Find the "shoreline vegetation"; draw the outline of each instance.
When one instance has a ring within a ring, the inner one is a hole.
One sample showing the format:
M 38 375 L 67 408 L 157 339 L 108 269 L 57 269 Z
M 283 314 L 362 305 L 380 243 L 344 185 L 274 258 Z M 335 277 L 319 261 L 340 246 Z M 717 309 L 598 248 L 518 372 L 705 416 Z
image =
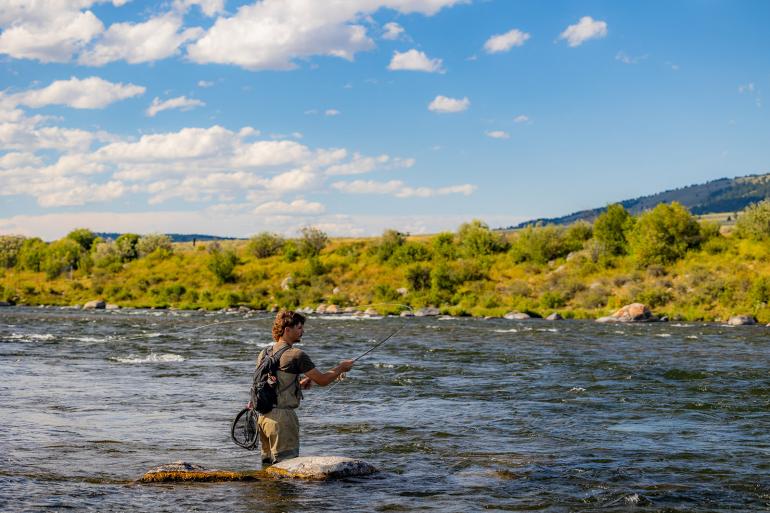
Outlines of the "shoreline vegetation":
M 378 314 L 399 314 L 405 304 L 416 310 L 429 307 L 440 314 L 456 316 L 499 317 L 514 311 L 541 318 L 557 312 L 564 318 L 594 319 L 606 316 L 631 303 L 644 303 L 658 316 L 681 321 L 724 321 L 736 315 L 749 316 L 764 324 L 770 321 L 770 200 L 749 205 L 730 228 L 698 219 L 679 203 L 662 204 L 635 217 L 619 204 L 612 205 L 592 223 L 582 221 L 569 225 L 530 226 L 514 232 L 498 232 L 476 220 L 461 225 L 457 231 L 425 236 L 411 236 L 387 229 L 380 237 L 331 239 L 318 228 L 305 227 L 294 240 L 263 231 L 247 240 L 188 243 L 172 243 L 166 235 L 123 234 L 115 240 L 102 240 L 88 229 L 78 229 L 53 242 L 13 235 L 0 235 L 0 300 L 8 304 L 74 306 L 97 299 L 122 307 L 220 310 L 226 308 L 269 310 L 282 307 L 317 311 L 320 304 L 326 312 L 374 309 Z

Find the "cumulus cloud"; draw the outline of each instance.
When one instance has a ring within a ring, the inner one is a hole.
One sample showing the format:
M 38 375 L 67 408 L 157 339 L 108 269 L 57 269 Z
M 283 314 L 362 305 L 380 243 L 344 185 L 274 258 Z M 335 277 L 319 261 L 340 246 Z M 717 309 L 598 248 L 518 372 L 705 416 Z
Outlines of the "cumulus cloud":
M 199 106 L 205 106 L 205 103 L 200 100 L 194 99 L 190 99 L 185 96 L 181 96 L 162 101 L 157 97 L 154 98 L 151 105 L 146 111 L 146 116 L 153 117 L 158 113 L 165 110 L 176 109 L 186 111 Z
M 146 91 L 144 87 L 131 84 L 113 83 L 94 76 L 82 80 L 75 77 L 65 80 L 55 81 L 45 88 L 30 90 L 12 95 L 9 98 L 16 103 L 34 108 L 38 108 L 48 105 L 64 105 L 79 109 L 99 109 L 117 101 L 143 94 Z
M 321 214 L 325 212 L 325 206 L 317 202 L 309 202 L 303 199 L 298 199 L 289 203 L 281 201 L 273 201 L 262 204 L 253 209 L 253 214 L 280 215 L 296 215 Z
M 507 52 L 514 46 L 520 47 L 530 38 L 530 34 L 517 29 L 513 29 L 505 33 L 492 36 L 485 42 L 484 49 L 487 53 L 494 53 Z
M 470 100 L 466 97 L 459 99 L 439 95 L 427 106 L 430 111 L 442 113 L 453 113 L 465 111 L 470 107 Z
M 206 16 L 212 17 L 219 13 L 224 12 L 224 8 L 225 0 L 174 0 L 174 7 L 178 10 L 185 11 L 196 4 Z
M 388 40 L 396 40 L 400 38 L 404 33 L 405 29 L 397 23 L 393 22 L 389 22 L 384 25 L 384 32 L 382 38 Z
M 389 8 L 405 14 L 416 13 L 431 15 L 446 7 L 465 1 L 463 0 L 368 0 L 353 2 L 339 2 L 331 9 L 327 3 L 314 0 L 264 0 L 250 5 L 241 6 L 233 16 L 219 18 L 203 37 L 187 47 L 188 57 L 195 62 L 229 64 L 253 70 L 270 69 L 285 70 L 294 68 L 296 60 L 318 55 L 332 56 L 352 60 L 356 53 L 374 48 L 374 44 L 360 20 L 383 8 Z
M 477 187 L 473 185 L 467 184 L 437 188 L 423 187 L 411 187 L 399 180 L 393 180 L 385 182 L 357 180 L 347 182 L 333 182 L 332 187 L 342 192 L 350 194 L 377 194 L 390 195 L 401 198 L 420 197 L 424 198 L 429 197 L 456 194 L 471 195 Z
M 401 53 L 396 50 L 387 68 L 392 71 L 400 70 L 415 71 L 420 71 L 434 73 L 444 73 L 441 59 L 431 59 L 423 52 L 413 49 Z
M 213 86 L 215 84 L 211 81 L 199 80 L 197 84 L 199 88 L 208 88 Z
M 513 121 L 516 123 L 524 123 L 529 121 L 529 117 L 526 115 L 522 114 L 516 116 Z
M 337 116 L 341 114 L 341 113 L 339 110 L 335 109 L 328 109 L 324 111 L 324 115 L 330 117 Z
M 169 14 L 153 18 L 143 23 L 117 23 L 110 26 L 94 47 L 82 53 L 78 59 L 81 64 L 96 66 L 101 66 L 113 61 L 124 60 L 133 64 L 160 60 L 172 56 L 177 52 L 181 45 L 202 35 L 203 30 L 199 28 L 193 28 L 182 30 L 182 18 L 170 12 Z
M 569 25 L 560 35 L 559 39 L 565 39 L 570 47 L 576 47 L 591 39 L 604 38 L 607 34 L 607 22 L 595 20 L 589 16 L 585 16 L 580 19 L 578 23 L 573 25 Z
M 379 168 L 383 169 L 406 168 L 412 167 L 415 163 L 415 160 L 410 158 L 392 158 L 388 155 L 384 154 L 376 157 L 370 157 L 364 156 L 356 152 L 350 161 L 342 164 L 333 165 L 328 167 L 325 172 L 328 175 L 352 175 L 368 173 Z
M 625 64 L 637 64 L 641 61 L 646 59 L 649 56 L 645 55 L 637 56 L 633 56 L 629 55 L 622 51 L 620 51 L 616 54 L 615 59 Z
M 508 139 L 510 138 L 510 134 L 502 130 L 492 130 L 490 131 L 486 131 L 485 134 L 489 137 L 495 139 Z

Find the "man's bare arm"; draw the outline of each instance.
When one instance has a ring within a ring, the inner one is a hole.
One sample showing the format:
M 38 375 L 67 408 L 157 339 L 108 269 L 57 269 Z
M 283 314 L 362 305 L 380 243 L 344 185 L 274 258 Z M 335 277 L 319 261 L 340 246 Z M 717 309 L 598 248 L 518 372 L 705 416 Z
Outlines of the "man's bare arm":
M 325 372 L 320 372 L 316 367 L 310 370 L 305 373 L 305 376 L 320 386 L 326 386 L 335 380 L 343 373 L 349 371 L 353 365 L 353 360 L 344 360 L 330 370 Z

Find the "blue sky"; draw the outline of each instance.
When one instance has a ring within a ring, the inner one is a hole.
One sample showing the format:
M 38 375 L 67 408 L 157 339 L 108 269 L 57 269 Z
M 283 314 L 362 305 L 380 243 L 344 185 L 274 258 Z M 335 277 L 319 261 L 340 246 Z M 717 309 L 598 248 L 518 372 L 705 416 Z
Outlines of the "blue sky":
M 173 0 L 158 2 L 119 0 L 0 0 L 0 232 L 55 238 L 78 226 L 104 231 L 209 233 L 242 237 L 266 230 L 293 236 L 301 226 L 315 225 L 336 236 L 376 235 L 389 227 L 412 233 L 434 233 L 478 217 L 495 228 L 535 217 L 556 215 L 717 178 L 768 172 L 770 123 L 762 95 L 770 86 L 770 3 L 762 1 L 664 1 L 356 0 Z

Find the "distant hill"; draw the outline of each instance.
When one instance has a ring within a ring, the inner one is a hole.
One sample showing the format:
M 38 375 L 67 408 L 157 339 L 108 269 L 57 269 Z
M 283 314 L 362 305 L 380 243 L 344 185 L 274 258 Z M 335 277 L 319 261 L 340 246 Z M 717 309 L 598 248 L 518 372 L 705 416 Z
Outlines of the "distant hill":
M 661 203 L 678 202 L 690 209 L 693 214 L 697 215 L 726 212 L 736 212 L 744 209 L 747 205 L 770 197 L 770 174 L 763 174 L 732 178 L 723 178 L 696 185 L 691 185 L 651 195 L 639 197 L 618 202 L 627 210 L 633 214 L 637 214 L 654 207 Z M 521 228 L 534 224 L 569 224 L 579 220 L 591 221 L 605 210 L 605 206 L 597 208 L 575 212 L 561 217 L 549 218 L 543 218 L 527 221 L 509 229 Z
M 241 240 L 234 237 L 227 237 L 199 234 L 177 234 L 171 233 L 166 235 L 171 238 L 172 242 L 191 242 L 194 240 L 199 242 L 203 241 L 226 240 Z M 106 240 L 114 240 L 123 234 L 119 233 L 97 232 L 94 234 Z

